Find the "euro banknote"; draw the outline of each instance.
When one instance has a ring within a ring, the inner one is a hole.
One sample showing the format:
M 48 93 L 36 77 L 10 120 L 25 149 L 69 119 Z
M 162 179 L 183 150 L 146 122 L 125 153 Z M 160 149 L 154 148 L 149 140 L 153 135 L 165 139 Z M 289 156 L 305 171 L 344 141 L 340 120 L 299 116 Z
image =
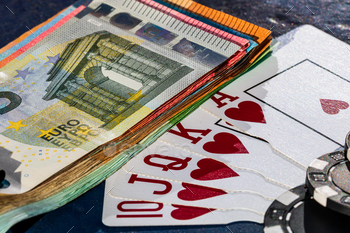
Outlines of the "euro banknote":
M 75 16 L 38 41 L 32 46 L 26 48 L 16 57 L 3 63 L 0 72 L 0 112 L 2 120 L 0 124 L 0 137 L 1 169 L 6 170 L 6 181 L 0 191 L 5 195 L 0 197 L 1 204 L 7 206 L 3 210 L 0 222 L 12 215 L 17 216 L 19 205 L 27 217 L 56 207 L 77 196 L 63 197 L 63 193 L 79 190 L 78 195 L 100 182 L 118 168 L 141 148 L 136 146 L 128 156 L 114 156 L 123 152 L 123 148 L 115 149 L 114 145 L 124 140 L 139 142 L 151 135 L 157 135 L 166 129 L 167 121 L 209 93 L 213 87 L 218 87 L 231 78 L 227 75 L 228 71 L 235 76 L 251 65 L 261 50 L 269 44 L 268 35 L 265 40 L 256 41 L 260 50 L 254 49 L 248 54 L 249 40 L 227 32 L 204 23 L 186 18 L 186 14 L 178 14 L 165 6 L 161 6 L 151 1 L 117 0 L 119 1 L 93 1 L 87 6 L 81 6 L 74 12 Z M 52 201 L 55 195 L 60 195 L 56 204 L 38 211 L 28 210 L 28 206 L 39 201 Z M 62 186 L 55 189 L 55 194 L 48 192 L 41 197 L 30 195 L 47 189 L 51 180 L 61 180 Z M 66 183 L 61 179 L 70 168 L 80 172 L 79 166 L 83 167 L 79 183 L 76 176 Z M 18 205 L 9 205 L 12 199 L 17 198 L 24 201 L 17 201 Z M 89 169 L 90 162 L 96 166 Z M 241 64 L 234 66 L 239 60 Z M 107 172 L 107 167 L 113 169 Z
M 140 120 L 232 55 L 239 51 L 244 51 L 248 44 L 247 40 L 227 34 L 220 37 L 229 37 L 229 41 L 193 26 L 137 1 L 127 0 L 114 3 L 111 17 L 102 16 L 95 10 L 65 28 L 60 28 L 51 34 L 49 39 L 44 40 L 30 53 L 26 52 L 2 68 L 2 120 L 0 124 L 1 136 L 2 164 L 7 174 L 8 182 L 12 184 L 6 189 L 0 189 L 4 193 L 19 193 L 27 191 L 40 183 L 54 173 L 100 145 L 121 135 Z M 176 29 L 185 26 L 190 30 L 197 30 L 199 34 L 187 35 L 181 30 Z M 107 4 L 93 1 L 89 6 L 93 9 L 99 9 Z M 146 18 L 146 15 L 156 14 L 166 20 L 156 21 L 155 16 Z M 205 37 L 209 41 L 217 44 L 205 44 Z M 141 4 L 144 10 L 138 14 Z

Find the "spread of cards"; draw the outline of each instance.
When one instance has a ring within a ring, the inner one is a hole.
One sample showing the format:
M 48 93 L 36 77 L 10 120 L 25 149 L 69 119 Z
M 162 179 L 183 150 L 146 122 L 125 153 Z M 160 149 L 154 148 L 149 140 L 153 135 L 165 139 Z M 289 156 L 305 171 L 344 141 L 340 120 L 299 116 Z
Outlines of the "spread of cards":
M 346 232 L 347 222 L 350 218 L 350 86 L 349 45 L 307 24 L 273 40 L 269 30 L 189 0 L 93 0 L 80 1 L 0 50 L 0 215 L 0 232 L 5 232 L 14 224 L 24 219 L 50 211 L 67 203 L 105 180 L 105 188 L 102 221 L 108 227 L 143 226 L 212 225 L 239 222 L 252 222 L 263 224 L 265 232 Z
M 149 146 L 106 180 L 103 216 L 103 223 L 109 226 L 125 226 L 226 224 L 238 221 L 249 221 L 264 223 L 264 232 L 344 232 L 350 213 L 350 173 L 347 167 L 349 140 L 346 136 L 350 128 L 349 118 L 350 114 L 350 67 L 346 65 L 348 45 L 311 26 L 303 26 L 277 39 L 281 43 L 272 55 L 235 81 L 218 92 L 187 117 Z M 318 39 L 323 43 L 313 43 Z

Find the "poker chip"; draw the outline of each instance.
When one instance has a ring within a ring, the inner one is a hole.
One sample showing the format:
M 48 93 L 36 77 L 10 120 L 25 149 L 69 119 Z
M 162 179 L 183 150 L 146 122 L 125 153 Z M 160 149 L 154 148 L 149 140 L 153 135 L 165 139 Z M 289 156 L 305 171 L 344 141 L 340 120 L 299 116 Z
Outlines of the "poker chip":
M 269 207 L 265 214 L 264 221 L 264 232 L 267 233 L 327 233 L 331 232 L 333 233 L 348 232 L 348 228 L 349 216 L 338 213 L 322 206 L 312 198 L 304 184 L 292 189 L 279 196 Z
M 340 213 L 350 216 L 350 179 L 349 162 L 346 157 L 347 150 L 342 151 L 338 151 L 326 154 L 314 160 L 309 166 L 307 170 L 306 184 L 310 193 L 317 202 L 323 206 L 333 210 Z
M 265 214 L 264 221 L 264 232 L 268 233 L 291 232 L 304 232 L 304 221 L 303 208 L 302 204 L 304 203 L 305 198 L 309 198 L 306 190 L 305 185 L 301 185 L 284 193 L 280 196 L 272 203 L 268 209 Z

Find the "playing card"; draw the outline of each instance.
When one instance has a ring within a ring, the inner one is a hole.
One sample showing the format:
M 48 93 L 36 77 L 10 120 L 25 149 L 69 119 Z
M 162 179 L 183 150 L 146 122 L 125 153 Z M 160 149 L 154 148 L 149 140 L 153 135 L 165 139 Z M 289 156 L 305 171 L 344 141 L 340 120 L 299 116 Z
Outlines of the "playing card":
M 124 167 L 126 175 L 128 173 L 146 175 L 155 178 L 160 178 L 177 181 L 231 191 L 239 192 L 244 191 L 256 193 L 268 198 L 276 198 L 290 187 L 268 178 L 256 171 L 238 167 L 223 163 L 208 157 L 202 156 L 193 152 L 184 150 L 170 145 L 163 142 L 157 141 L 128 162 Z M 116 188 L 120 184 L 115 181 Z
M 262 223 L 264 214 L 247 210 L 231 210 L 225 211 L 217 209 L 211 208 L 176 205 L 152 202 L 127 200 L 119 198 L 115 198 L 108 194 L 104 197 L 104 202 L 102 222 L 108 226 L 153 226 L 176 225 L 201 225 L 226 224 L 238 221 L 252 221 Z
M 114 197 L 119 198 L 126 198 L 130 199 L 166 203 L 170 203 L 180 205 L 189 205 L 199 207 L 212 208 L 225 210 L 244 209 L 248 209 L 264 213 L 274 199 L 265 197 L 257 193 L 249 191 L 227 191 L 210 187 L 196 185 L 179 181 L 152 177 L 138 174 L 131 173 L 121 169 L 114 174 L 114 183 L 116 188 L 112 189 L 109 193 Z
M 343 145 L 344 138 L 350 128 L 350 110 L 349 106 L 350 100 L 350 68 L 346 62 L 349 56 L 349 51 L 346 44 L 311 26 L 304 26 L 278 39 L 282 42 L 281 48 L 263 62 L 229 85 L 205 103 L 201 107 L 225 120 L 248 133 L 265 139 L 276 149 L 306 167 L 314 159 L 321 155 L 335 150 Z
M 277 182 L 293 187 L 302 184 L 305 179 L 305 168 L 287 157 L 271 148 L 269 144 L 263 141 L 242 133 L 236 130 L 224 121 L 202 109 L 198 109 L 191 114 L 165 134 L 158 141 L 163 141 L 173 145 L 179 147 L 192 151 L 199 154 L 231 165 L 249 170 L 253 170 Z
M 106 181 L 102 220 L 105 225 L 110 226 L 149 226 L 180 225 L 227 224 L 236 221 L 253 221 L 261 223 L 263 222 L 264 213 L 252 210 L 237 208 L 233 210 L 225 210 L 213 208 L 179 205 L 157 202 L 150 202 L 139 200 L 134 200 L 118 198 L 113 197 L 110 193 L 112 189 L 117 189 L 120 187 L 113 187 L 114 175 L 107 179 Z

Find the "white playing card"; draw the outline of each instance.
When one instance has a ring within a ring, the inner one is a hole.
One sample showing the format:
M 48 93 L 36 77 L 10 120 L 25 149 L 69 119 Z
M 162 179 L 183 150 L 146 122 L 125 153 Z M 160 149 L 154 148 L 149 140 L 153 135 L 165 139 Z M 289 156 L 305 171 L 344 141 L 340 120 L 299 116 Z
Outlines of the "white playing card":
M 269 144 L 263 141 L 239 132 L 235 130 L 224 121 L 210 114 L 202 109 L 198 109 L 157 140 L 163 141 L 189 150 L 199 154 L 231 165 L 256 171 L 271 179 L 289 186 L 294 187 L 303 183 L 305 179 L 305 172 L 306 168 L 290 160 L 285 156 L 272 149 Z
M 105 225 L 110 226 L 153 226 L 176 225 L 183 225 L 226 224 L 237 221 L 253 221 L 261 223 L 263 222 L 264 213 L 251 210 L 237 208 L 234 210 L 228 210 L 228 211 L 212 208 L 207 208 L 179 205 L 174 205 L 157 202 L 149 202 L 117 198 L 110 195 L 110 191 L 114 189 L 113 186 L 114 177 L 112 176 L 106 180 L 105 193 L 103 208 L 103 213 L 102 220 Z M 115 187 L 116 190 L 119 187 Z
M 226 210 L 243 209 L 248 209 L 264 213 L 267 209 L 274 199 L 265 197 L 256 193 L 245 191 L 232 192 L 210 187 L 200 186 L 173 180 L 152 177 L 138 174 L 127 173 L 122 169 L 113 174 L 114 183 L 116 188 L 112 189 L 109 193 L 116 198 L 126 198 L 130 199 L 184 205 L 189 205 L 193 206 Z
M 255 171 L 237 167 L 227 164 L 218 161 L 192 152 L 183 150 L 159 141 L 157 141 L 128 162 L 124 167 L 125 173 L 133 173 L 150 176 L 156 178 L 160 177 L 166 179 L 173 180 L 220 189 L 232 191 L 244 191 L 253 192 L 269 198 L 276 198 L 291 187 L 276 182 Z M 159 148 L 165 149 L 165 145 L 168 150 L 167 152 L 160 152 Z M 115 186 L 118 186 L 118 182 L 116 182 Z
M 200 107 L 232 124 L 240 130 L 254 136 L 265 139 L 278 151 L 290 158 L 293 169 L 301 169 L 294 164 L 301 164 L 305 169 L 314 158 L 337 149 L 342 146 L 346 134 L 349 130 L 350 104 L 349 92 L 350 68 L 348 64 L 349 46 L 311 26 L 303 26 L 279 38 L 281 43 L 279 50 L 270 57 L 225 88 Z M 261 196 L 275 198 L 284 192 L 299 174 L 295 177 L 280 167 L 282 157 L 267 146 L 272 152 L 274 160 L 269 163 L 264 159 L 256 159 L 253 166 L 246 157 L 261 146 L 263 152 L 269 151 L 259 142 L 251 143 L 236 132 L 221 130 L 216 131 L 208 127 L 204 127 L 198 132 L 194 126 L 201 124 L 205 126 L 212 123 L 205 123 L 208 118 L 197 117 L 191 121 L 189 126 L 184 126 L 188 134 L 182 134 L 181 129 L 177 128 L 181 135 L 175 141 L 170 138 L 170 132 L 125 165 L 125 180 L 135 174 L 138 178 L 157 179 L 170 182 L 175 193 L 170 193 L 171 197 L 162 196 L 161 201 L 147 202 L 139 199 L 134 190 L 127 198 L 118 198 L 111 196 L 112 192 L 119 195 L 119 182 L 114 178 L 109 178 L 106 183 L 103 218 L 104 224 L 111 226 L 180 225 L 203 224 L 223 224 L 242 220 L 262 222 L 263 213 L 258 212 L 260 207 L 254 207 L 250 210 L 241 210 L 225 211 L 220 208 L 203 208 L 204 202 L 196 202 L 197 208 L 190 205 L 172 206 L 171 201 L 182 203 L 175 194 L 184 182 L 223 190 L 228 193 L 239 191 L 256 192 Z M 203 144 L 214 140 L 217 131 L 233 133 L 242 143 L 248 154 L 244 153 L 233 154 L 236 157 L 221 154 L 209 156 L 203 152 Z M 134 188 L 148 194 L 152 191 L 158 190 L 158 186 L 153 188 L 141 185 Z M 207 199 L 219 207 L 219 198 L 227 198 L 227 194 Z M 222 121 L 214 123 L 215 127 L 231 127 Z M 199 175 L 193 171 L 203 171 Z M 147 199 L 156 200 L 150 195 Z M 128 194 L 121 192 L 123 197 Z M 168 136 L 167 142 L 162 142 Z M 226 163 L 216 163 L 221 160 Z M 239 155 L 242 160 L 238 160 Z
M 224 98 L 220 93 L 205 103 L 201 107 L 227 121 L 244 131 L 248 133 L 265 139 L 276 149 L 306 167 L 315 158 L 339 148 L 343 144 L 345 136 L 350 129 L 350 110 L 349 106 L 350 100 L 350 68 L 346 62 L 350 54 L 346 44 L 311 26 L 304 26 L 280 38 L 282 42 L 282 48 L 256 67 L 223 89 L 221 93 L 235 97 L 235 99 Z
M 154 226 L 177 225 L 201 225 L 224 224 L 239 221 L 252 221 L 262 223 L 263 221 L 263 213 L 260 213 L 247 210 L 231 210 L 225 211 L 212 208 L 206 208 L 187 206 L 165 204 L 163 203 L 156 203 L 141 201 L 135 201 L 112 197 L 110 194 L 105 196 L 104 201 L 102 221 L 106 226 Z

